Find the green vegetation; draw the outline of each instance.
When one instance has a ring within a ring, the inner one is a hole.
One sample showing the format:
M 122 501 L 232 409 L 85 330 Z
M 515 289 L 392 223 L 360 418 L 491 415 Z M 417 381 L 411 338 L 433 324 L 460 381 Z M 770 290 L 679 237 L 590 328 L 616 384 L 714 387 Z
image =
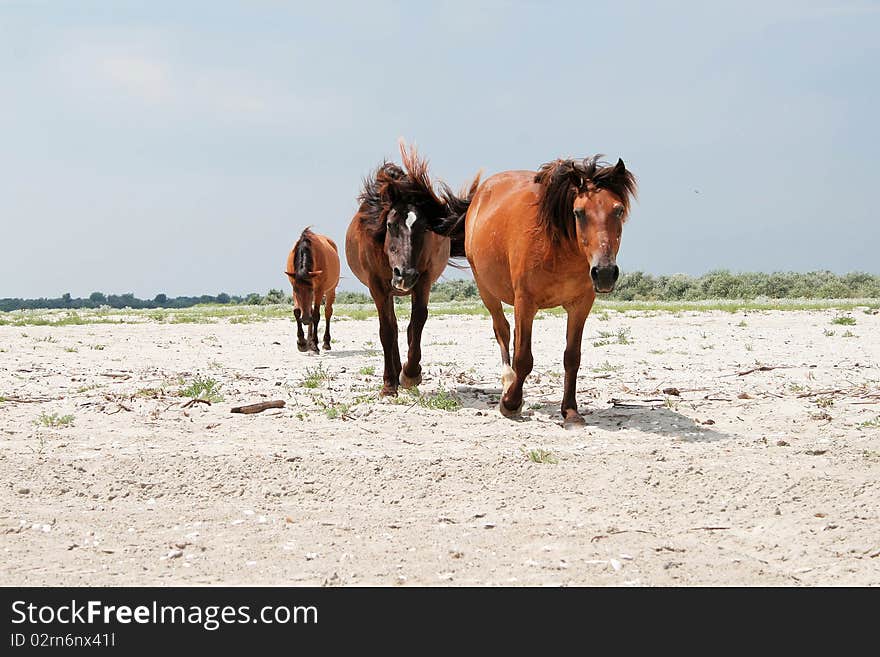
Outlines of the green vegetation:
M 877 415 L 876 417 L 870 420 L 861 423 L 857 426 L 864 428 L 880 429 L 880 415 Z
M 831 324 L 851 326 L 856 324 L 855 318 L 848 316 L 838 316 L 831 320 Z
M 845 313 L 860 308 L 871 314 L 880 309 L 880 276 L 858 272 L 842 275 L 826 272 L 790 273 L 737 273 L 714 271 L 698 277 L 679 275 L 652 276 L 638 271 L 622 275 L 614 294 L 597 298 L 593 316 L 600 321 L 608 320 L 610 311 L 672 312 L 719 310 L 733 312 L 744 310 L 814 310 L 831 309 Z M 109 295 L 97 292 L 84 299 L 73 298 L 68 294 L 52 299 L 0 299 L 0 326 L 55 326 L 155 322 L 169 323 L 260 322 L 281 318 L 292 319 L 290 296 L 276 288 L 263 295 L 254 292 L 243 297 L 224 294 L 172 298 L 160 293 L 151 300 L 137 299 L 133 294 Z M 434 284 L 431 296 L 431 315 L 465 315 L 488 316 L 472 279 L 457 279 Z M 336 300 L 335 319 L 363 319 L 376 317 L 372 299 L 363 292 L 338 291 Z M 411 300 L 400 297 L 395 299 L 396 311 L 401 320 L 408 319 Z M 564 316 L 564 310 L 558 308 L 540 311 L 542 316 Z M 841 315 L 834 323 L 853 324 L 856 319 Z
M 371 366 L 365 366 L 360 368 L 359 373 L 366 376 L 371 376 L 375 374 L 375 367 Z
M 183 397 L 188 397 L 194 399 L 201 399 L 213 403 L 222 401 L 223 397 L 220 392 L 222 387 L 216 379 L 200 375 L 196 375 L 187 385 L 179 390 L 178 394 Z
M 623 369 L 623 364 L 613 364 L 608 361 L 604 361 L 603 363 L 597 366 L 592 369 L 593 372 L 601 373 L 606 372 L 615 372 L 619 371 Z
M 72 425 L 75 417 L 71 414 L 60 416 L 56 413 L 48 414 L 44 412 L 37 419 L 36 423 L 45 427 L 62 428 L 68 427 Z
M 311 368 L 306 368 L 306 375 L 301 383 L 305 388 L 314 389 L 319 387 L 326 381 L 330 380 L 330 374 L 324 369 L 323 364 L 319 364 L 317 367 Z
M 541 448 L 525 451 L 524 452 L 529 460 L 534 463 L 545 464 L 557 464 L 558 462 L 557 458 L 549 451 Z
M 434 410 L 442 410 L 452 412 L 458 411 L 462 406 L 460 399 L 453 393 L 443 390 L 432 393 L 422 394 L 417 387 L 406 390 L 408 396 L 401 396 L 395 399 L 393 403 L 410 405 L 415 404 L 424 408 Z

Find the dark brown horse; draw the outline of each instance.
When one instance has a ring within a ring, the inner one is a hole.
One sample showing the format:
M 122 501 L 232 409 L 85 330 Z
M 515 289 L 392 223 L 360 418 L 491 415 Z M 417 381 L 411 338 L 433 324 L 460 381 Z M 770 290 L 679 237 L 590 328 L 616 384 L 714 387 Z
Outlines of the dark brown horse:
M 309 350 L 318 353 L 318 326 L 320 319 L 320 307 L 323 299 L 325 303 L 325 331 L 323 341 L 324 350 L 331 350 L 330 321 L 332 315 L 336 289 L 340 276 L 340 262 L 336 244 L 328 237 L 312 232 L 310 228 L 306 228 L 288 255 L 285 272 L 293 288 L 294 312 L 297 323 L 297 344 L 299 351 Z M 308 337 L 304 336 L 302 326 L 304 322 L 308 327 Z
M 507 171 L 487 178 L 475 193 L 465 213 L 456 218 L 452 214 L 433 228 L 452 237 L 452 257 L 467 256 L 482 299 L 491 314 L 496 338 L 501 350 L 503 394 L 498 408 L 506 417 L 519 414 L 523 401 L 523 385 L 533 366 L 531 346 L 532 323 L 538 309 L 562 306 L 567 310 L 567 343 L 564 355 L 565 379 L 561 410 L 566 427 L 584 423 L 576 403 L 576 375 L 580 364 L 583 327 L 597 294 L 611 292 L 620 273 L 616 263 L 623 228 L 636 187 L 635 178 L 620 159 L 616 165 L 604 165 L 597 156 L 580 161 L 558 160 L 544 165 L 537 171 Z M 509 351 L 510 327 L 502 308 L 502 302 L 513 305 L 515 324 L 513 368 Z
M 349 266 L 357 278 L 368 287 L 378 311 L 381 341 L 384 353 L 384 382 L 381 395 L 396 395 L 399 384 L 408 389 L 421 383 L 421 335 L 427 318 L 430 289 L 445 268 L 450 255 L 450 240 L 430 230 L 431 225 L 442 223 L 450 212 L 462 212 L 470 198 L 457 197 L 444 185 L 440 194 L 435 191 L 428 173 L 427 163 L 401 142 L 400 147 L 404 168 L 386 162 L 364 181 L 364 188 L 359 198 L 360 206 L 349 227 L 346 238 L 346 255 Z M 411 315 L 407 332 L 408 350 L 406 362 L 402 367 L 398 346 L 398 329 L 394 306 L 394 296 L 411 296 Z M 473 194 L 479 178 L 471 186 L 469 194 Z

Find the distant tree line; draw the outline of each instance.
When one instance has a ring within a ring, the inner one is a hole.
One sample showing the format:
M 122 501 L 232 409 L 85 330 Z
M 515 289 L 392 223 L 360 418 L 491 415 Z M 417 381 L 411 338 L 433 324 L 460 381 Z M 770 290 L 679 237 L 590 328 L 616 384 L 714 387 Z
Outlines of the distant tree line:
M 857 272 L 840 275 L 828 271 L 764 273 L 757 272 L 735 273 L 720 269 L 697 277 L 680 274 L 654 276 L 639 271 L 622 275 L 611 298 L 622 300 L 648 300 L 671 301 L 713 299 L 796 298 L 817 299 L 840 298 L 880 298 L 880 275 Z M 271 289 L 264 296 L 256 292 L 241 296 L 227 294 L 171 297 L 160 293 L 151 300 L 138 299 L 131 293 L 117 295 L 94 292 L 86 298 L 74 298 L 68 293 L 56 298 L 23 299 L 17 298 L 0 298 L 0 312 L 24 309 L 84 309 L 108 306 L 112 308 L 185 308 L 200 304 L 235 304 L 254 305 L 291 304 L 291 296 L 278 289 Z M 472 279 L 457 279 L 434 284 L 432 290 L 431 301 L 460 301 L 479 299 L 479 293 Z M 339 291 L 335 302 L 345 304 L 368 304 L 372 302 L 368 295 L 360 292 Z

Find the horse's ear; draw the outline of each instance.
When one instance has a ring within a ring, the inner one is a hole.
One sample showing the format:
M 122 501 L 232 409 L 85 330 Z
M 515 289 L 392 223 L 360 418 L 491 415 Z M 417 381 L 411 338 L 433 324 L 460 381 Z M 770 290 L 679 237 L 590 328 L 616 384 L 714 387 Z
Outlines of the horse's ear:
M 617 163 L 614 168 L 614 173 L 615 177 L 620 176 L 626 174 L 626 169 L 623 159 L 619 158 Z

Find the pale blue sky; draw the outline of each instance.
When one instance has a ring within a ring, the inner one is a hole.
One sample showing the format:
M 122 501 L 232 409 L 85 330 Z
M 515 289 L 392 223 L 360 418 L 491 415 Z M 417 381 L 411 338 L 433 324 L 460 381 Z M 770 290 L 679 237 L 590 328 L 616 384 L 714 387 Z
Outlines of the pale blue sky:
M 880 2 L 441 2 L 400 3 L 186 2 L 0 2 L 0 297 L 133 292 L 139 296 L 260 291 L 289 285 L 281 273 L 288 249 L 306 223 L 343 242 L 362 177 L 384 157 L 395 157 L 398 136 L 416 141 L 437 175 L 457 187 L 476 172 L 535 167 L 550 159 L 601 152 L 624 159 L 640 180 L 640 197 L 625 232 L 619 262 L 624 270 L 701 273 L 711 269 L 880 271 L 876 184 L 880 168 Z M 362 289 L 344 267 L 346 289 Z

